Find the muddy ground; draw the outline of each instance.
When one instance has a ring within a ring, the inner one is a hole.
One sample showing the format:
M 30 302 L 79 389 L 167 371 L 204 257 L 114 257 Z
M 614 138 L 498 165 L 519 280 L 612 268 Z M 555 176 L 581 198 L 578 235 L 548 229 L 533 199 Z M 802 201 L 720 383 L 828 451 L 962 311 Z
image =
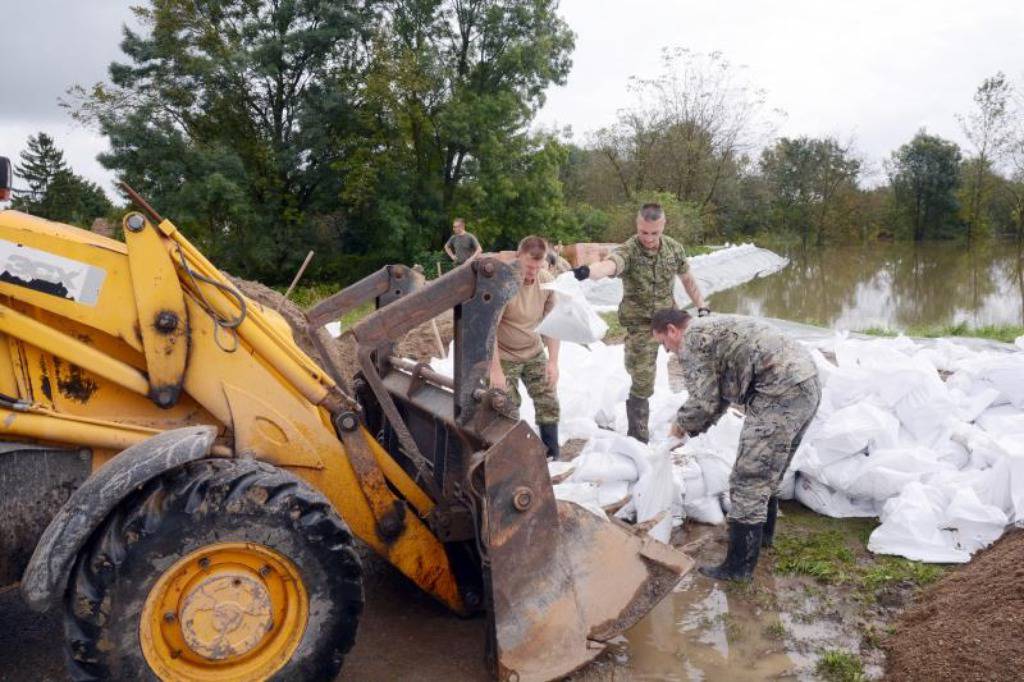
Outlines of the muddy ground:
M 821 579 L 794 572 L 782 560 L 810 561 L 801 543 L 822 535 L 834 540 L 844 523 L 853 531 L 837 535 L 854 554 L 854 564 L 836 563 L 853 572 L 856 562 L 872 563 L 860 541 L 866 522 L 825 520 L 795 504 L 786 504 L 779 525 L 779 547 L 763 556 L 751 586 L 720 584 L 693 572 L 643 621 L 611 645 L 597 661 L 570 679 L 589 682 L 641 679 L 676 680 L 859 679 L 855 677 L 822 676 L 818 664 L 825 652 L 847 653 L 867 678 L 880 676 L 885 656 L 877 644 L 914 592 L 913 584 L 894 584 L 869 592 L 840 576 Z M 489 680 L 484 661 L 485 620 L 457 618 L 431 600 L 380 559 L 366 557 L 366 606 L 356 645 L 347 660 L 340 680 Z M 4 626 L 0 630 L 0 680 L 64 680 L 60 620 L 36 615 L 22 604 L 15 589 L 0 595 Z M 688 549 L 700 563 L 719 560 L 725 548 L 724 529 L 690 523 L 674 535 L 673 542 Z M 816 556 L 827 557 L 827 550 L 818 547 Z

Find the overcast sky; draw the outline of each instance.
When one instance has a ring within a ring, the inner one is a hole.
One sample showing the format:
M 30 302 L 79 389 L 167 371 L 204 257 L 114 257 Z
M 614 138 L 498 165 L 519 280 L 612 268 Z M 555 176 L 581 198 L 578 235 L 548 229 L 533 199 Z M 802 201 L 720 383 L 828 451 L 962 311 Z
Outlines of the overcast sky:
M 1020 0 L 758 0 L 686 1 L 678 0 L 562 0 L 561 13 L 577 35 L 572 71 L 566 86 L 551 89 L 537 124 L 572 128 L 576 141 L 584 141 L 588 132 L 614 122 L 616 111 L 630 104 L 626 86 L 630 75 L 655 76 L 660 72 L 659 57 L 663 47 L 686 47 L 698 52 L 721 51 L 731 63 L 746 66 L 749 81 L 767 91 L 768 106 L 787 112 L 779 134 L 852 137 L 866 160 L 875 165 L 922 127 L 964 144 L 954 116 L 970 109 L 972 92 L 983 79 L 1001 70 L 1018 83 L 1024 80 L 1024 2 Z M 89 84 L 106 77 L 106 66 L 118 57 L 122 23 L 132 20 L 129 7 L 144 0 L 0 0 L 0 154 L 16 158 L 28 135 L 43 129 L 55 137 L 75 171 L 109 188 L 111 176 L 94 158 L 107 147 L 104 138 L 73 123 L 56 100 L 73 83 Z

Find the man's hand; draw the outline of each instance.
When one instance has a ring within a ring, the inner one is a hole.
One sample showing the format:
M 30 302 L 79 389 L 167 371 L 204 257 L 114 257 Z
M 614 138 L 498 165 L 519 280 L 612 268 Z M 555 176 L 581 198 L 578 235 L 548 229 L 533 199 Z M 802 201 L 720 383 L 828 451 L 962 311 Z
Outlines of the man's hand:
M 698 317 L 704 317 L 710 315 L 711 311 L 710 307 L 703 306 L 705 307 L 699 307 L 697 310 Z
M 502 391 L 507 391 L 507 384 L 505 376 L 499 365 L 497 368 L 492 368 L 489 374 L 489 379 L 490 387 Z
M 574 275 L 577 280 L 581 281 L 589 279 L 590 275 L 590 267 L 587 265 L 582 265 L 572 270 Z
M 549 360 L 546 364 L 546 377 L 548 385 L 553 389 L 557 388 L 559 373 L 557 362 Z

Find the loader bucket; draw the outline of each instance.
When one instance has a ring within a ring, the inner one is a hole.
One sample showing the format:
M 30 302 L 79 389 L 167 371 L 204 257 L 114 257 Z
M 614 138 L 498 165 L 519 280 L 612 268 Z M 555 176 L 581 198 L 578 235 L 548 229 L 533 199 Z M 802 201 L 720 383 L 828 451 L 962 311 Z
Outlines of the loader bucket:
M 650 611 L 694 564 L 691 558 L 656 540 L 642 536 L 569 502 L 556 501 L 547 470 L 543 446 L 529 427 L 522 421 L 486 452 L 484 466 L 485 533 L 493 622 L 492 652 L 500 680 L 552 680 L 566 675 L 596 657 L 604 648 L 603 643 L 625 631 Z

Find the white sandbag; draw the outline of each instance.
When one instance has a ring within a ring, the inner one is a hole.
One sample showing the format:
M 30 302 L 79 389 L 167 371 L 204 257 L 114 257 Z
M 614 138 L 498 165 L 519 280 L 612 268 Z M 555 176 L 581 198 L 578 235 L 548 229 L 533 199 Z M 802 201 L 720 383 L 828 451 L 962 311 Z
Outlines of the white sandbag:
M 689 518 L 702 523 L 713 525 L 719 525 L 725 523 L 725 513 L 722 508 L 720 498 L 716 496 L 706 496 L 701 498 L 691 500 L 689 499 L 684 500 L 683 506 L 687 516 Z
M 863 459 L 859 471 L 843 491 L 852 496 L 868 498 L 881 502 L 901 493 L 904 488 L 912 482 L 916 482 L 940 468 L 953 469 L 950 465 L 938 461 L 933 452 L 925 448 L 895 448 L 875 451 Z
M 997 507 L 982 503 L 972 488 L 961 488 L 955 493 L 951 502 L 945 511 L 945 527 L 953 532 L 956 549 L 972 553 L 988 546 L 1001 536 L 1009 522 L 1005 513 Z
M 634 460 L 619 453 L 602 450 L 590 447 L 590 443 L 601 443 L 599 439 L 592 439 L 576 459 L 576 468 L 570 479 L 575 482 L 587 482 L 602 483 L 608 481 L 636 481 L 639 475 Z
M 674 500 L 679 497 L 679 491 L 673 479 L 668 450 L 663 449 L 653 453 L 650 459 L 651 467 L 637 482 L 632 490 L 637 522 L 642 523 L 660 517 L 662 518 L 650 530 L 648 534 L 661 542 L 668 543 L 672 527 L 672 517 L 670 511 Z
M 804 505 L 820 514 L 836 518 L 863 517 L 872 517 L 878 514 L 876 506 L 871 500 L 851 498 L 842 492 L 838 491 L 802 472 L 798 472 L 795 481 L 795 498 Z
M 556 499 L 574 503 L 603 519 L 607 519 L 607 516 L 603 510 L 599 498 L 599 489 L 598 484 L 566 481 L 552 487 Z
M 859 402 L 834 412 L 813 436 L 812 442 L 822 463 L 826 464 L 859 452 L 890 447 L 897 445 L 899 422 L 897 418 L 867 402 Z
M 552 282 L 541 285 L 543 289 L 555 291 L 557 295 L 554 307 L 544 318 L 536 330 L 541 335 L 563 341 L 582 344 L 592 344 L 603 338 L 608 328 L 607 324 L 597 313 L 586 299 L 579 282 L 571 271 L 560 275 Z
M 872 553 L 899 555 L 918 561 L 948 563 L 966 563 L 970 558 L 970 552 L 955 548 L 955 540 L 951 532 L 943 532 L 940 528 L 944 521 L 941 499 L 937 499 L 937 491 L 920 483 L 910 483 L 900 495 L 886 502 L 881 515 L 882 524 L 872 532 L 867 547 Z
M 780 484 L 780 490 L 777 496 L 782 500 L 791 500 L 795 498 L 796 471 L 792 466 L 787 469 Z

